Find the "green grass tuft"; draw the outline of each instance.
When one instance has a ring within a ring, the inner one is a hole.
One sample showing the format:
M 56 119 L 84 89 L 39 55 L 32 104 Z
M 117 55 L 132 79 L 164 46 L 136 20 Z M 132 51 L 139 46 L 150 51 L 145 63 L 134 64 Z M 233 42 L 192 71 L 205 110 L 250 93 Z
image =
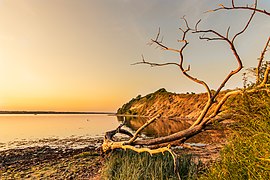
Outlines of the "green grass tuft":
M 117 150 L 112 152 L 106 159 L 106 162 L 103 171 L 103 175 L 102 173 L 104 179 L 130 180 L 132 179 L 145 180 L 174 179 L 178 179 L 176 173 L 175 175 L 174 170 L 173 159 L 169 153 L 165 153 L 164 155 L 160 154 L 150 156 L 149 153 L 141 153 L 139 154 L 130 150 L 125 151 L 121 150 Z M 196 179 L 198 169 L 201 165 L 200 163 L 196 164 L 193 161 L 191 155 L 185 155 L 179 158 L 178 157 L 180 175 L 182 179 Z

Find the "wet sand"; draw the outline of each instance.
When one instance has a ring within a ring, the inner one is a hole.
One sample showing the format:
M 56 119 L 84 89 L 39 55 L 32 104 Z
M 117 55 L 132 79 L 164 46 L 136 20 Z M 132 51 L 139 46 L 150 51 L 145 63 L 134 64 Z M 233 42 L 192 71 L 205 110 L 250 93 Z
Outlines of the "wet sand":
M 100 146 L 102 142 L 102 138 L 70 138 L 66 139 L 45 139 L 34 142 L 32 141 L 28 142 L 24 141 L 18 142 L 13 142 L 13 149 L 9 149 L 0 151 L 0 179 L 99 179 L 100 170 L 102 166 L 103 159 L 100 152 Z M 37 146 L 37 142 L 41 143 Z

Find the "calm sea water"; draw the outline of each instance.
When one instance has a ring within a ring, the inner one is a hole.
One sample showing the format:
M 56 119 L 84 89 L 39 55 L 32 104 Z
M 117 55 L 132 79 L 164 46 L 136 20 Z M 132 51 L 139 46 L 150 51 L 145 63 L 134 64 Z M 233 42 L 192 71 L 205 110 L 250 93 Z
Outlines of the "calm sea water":
M 5 143 L 11 141 L 30 140 L 46 138 L 67 138 L 73 136 L 103 136 L 106 131 L 114 129 L 119 125 L 119 123 L 116 116 L 100 115 L 59 115 L 53 114 L 55 115 L 0 115 L 0 143 Z

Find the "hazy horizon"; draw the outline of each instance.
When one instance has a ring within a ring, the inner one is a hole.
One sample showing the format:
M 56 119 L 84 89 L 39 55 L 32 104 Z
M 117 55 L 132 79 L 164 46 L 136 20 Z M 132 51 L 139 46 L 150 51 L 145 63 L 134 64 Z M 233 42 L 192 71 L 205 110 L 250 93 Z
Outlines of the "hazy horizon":
M 17 110 L 30 111 L 99 111 L 114 112 L 125 103 L 138 95 L 145 95 L 162 88 L 175 93 L 197 92 L 205 92 L 203 87 L 189 80 L 183 76 L 177 67 L 170 66 L 159 68 L 152 68 L 146 65 L 140 65 L 132 66 L 131 64 L 141 60 L 141 53 L 148 61 L 162 62 L 167 61 L 178 62 L 178 54 L 163 51 L 147 45 L 150 39 L 155 37 L 159 27 L 164 38 L 164 43 L 171 47 L 178 48 L 182 45 L 177 42 L 181 34 L 180 28 L 184 23 L 179 19 L 185 15 L 191 25 L 199 19 L 203 19 L 199 26 L 203 29 L 213 28 L 224 34 L 229 26 L 231 27 L 231 34 L 242 29 L 251 12 L 246 11 L 221 11 L 214 13 L 204 13 L 205 11 L 218 7 L 219 3 L 230 4 L 229 0 L 214 1 L 210 0 L 173 0 L 169 1 L 155 0 L 142 1 L 122 0 L 95 0 L 56 0 L 52 1 L 42 0 L 22 0 L 18 1 L 0 0 L 0 84 L 0 110 L 5 111 Z M 211 89 L 215 89 L 230 71 L 237 66 L 229 48 L 223 42 L 211 42 L 199 41 L 197 36 L 188 36 L 190 43 L 185 52 L 186 59 L 185 66 L 191 65 L 191 74 L 207 82 Z M 270 26 L 269 18 L 257 13 L 249 28 L 236 42 L 236 46 L 243 61 L 244 69 L 256 66 L 258 58 L 269 34 Z M 231 79 L 224 89 L 242 87 L 242 72 Z M 260 0 L 258 8 L 270 10 L 270 0 Z M 247 0 L 243 4 L 252 4 L 253 0 Z M 270 57 L 268 52 L 266 59 Z

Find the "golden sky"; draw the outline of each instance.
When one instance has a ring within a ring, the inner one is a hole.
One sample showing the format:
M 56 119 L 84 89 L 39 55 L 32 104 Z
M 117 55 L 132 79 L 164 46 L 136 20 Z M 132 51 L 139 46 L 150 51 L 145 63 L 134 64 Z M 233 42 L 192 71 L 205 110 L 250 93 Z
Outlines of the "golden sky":
M 167 53 L 146 45 L 150 38 L 154 38 L 159 26 L 164 36 L 164 40 L 170 47 L 180 47 L 177 41 L 180 34 L 179 28 L 182 24 L 179 18 L 185 15 L 193 24 L 199 17 L 203 19 L 201 26 L 205 28 L 215 28 L 224 33 L 227 27 L 231 26 L 231 33 L 235 32 L 242 27 L 249 13 L 245 12 L 219 12 L 214 15 L 202 13 L 207 10 L 212 9 L 221 3 L 230 1 L 194 0 L 173 0 L 169 1 L 159 0 L 136 1 L 128 0 L 1 0 L 0 2 L 0 110 L 49 110 L 72 111 L 116 111 L 120 106 L 139 94 L 144 95 L 163 87 L 172 92 L 203 92 L 204 89 L 183 77 L 176 67 L 153 68 L 143 65 L 131 66 L 130 64 L 141 60 L 141 53 L 149 60 L 160 62 L 165 60 L 178 62 L 177 54 Z M 211 42 L 212 43 L 200 42 L 190 37 L 190 48 L 186 50 L 187 64 L 191 64 L 191 73 L 207 81 L 213 89 L 217 87 L 219 83 L 236 64 L 227 46 L 223 43 Z M 252 25 L 243 37 L 237 41 L 237 47 L 243 59 L 245 67 L 255 66 L 261 51 L 270 31 L 270 19 L 257 14 Z M 240 87 L 242 83 L 240 74 L 230 82 L 226 88 Z M 259 5 L 265 9 L 270 9 L 269 0 L 261 0 Z

